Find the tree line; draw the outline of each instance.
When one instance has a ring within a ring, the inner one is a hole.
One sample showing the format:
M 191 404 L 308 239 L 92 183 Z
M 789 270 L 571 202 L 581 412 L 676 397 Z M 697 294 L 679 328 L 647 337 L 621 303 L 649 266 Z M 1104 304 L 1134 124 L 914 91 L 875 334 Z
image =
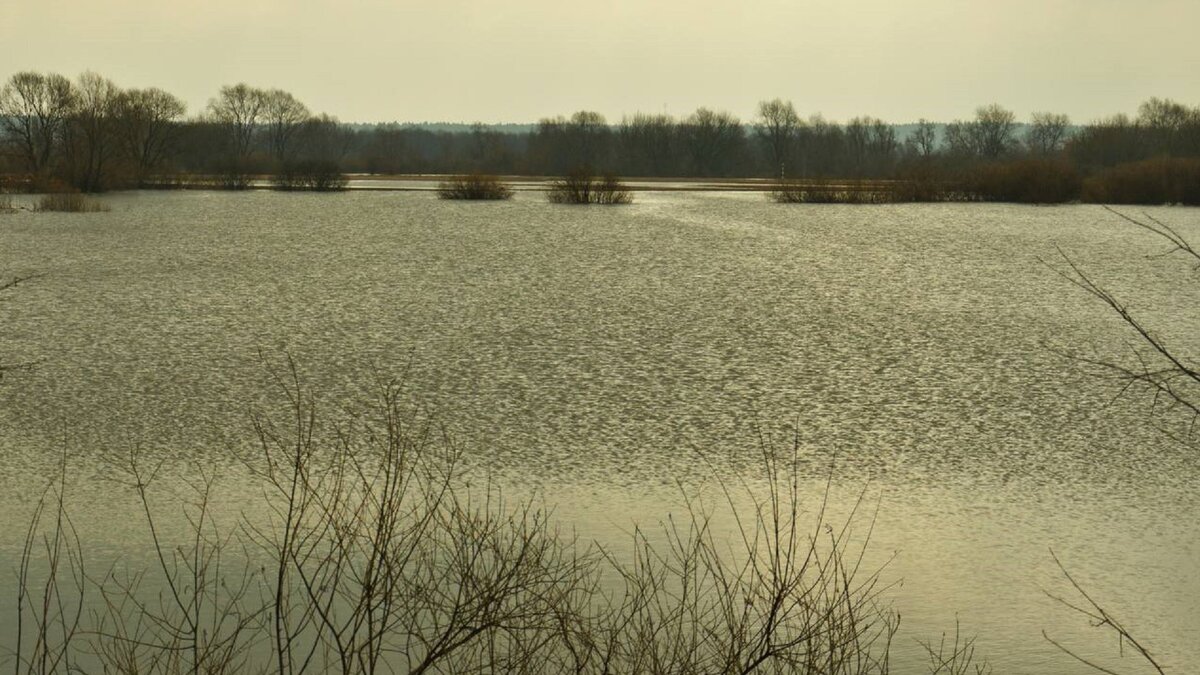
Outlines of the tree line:
M 779 99 L 760 101 L 754 119 L 744 121 L 729 112 L 702 107 L 683 117 L 635 112 L 614 123 L 593 110 L 541 119 L 527 131 L 512 133 L 478 123 L 464 130 L 438 130 L 400 124 L 348 125 L 327 114 L 317 114 L 288 91 L 237 84 L 222 87 L 203 110 L 189 117 L 183 100 L 161 89 L 125 89 L 90 71 L 73 81 L 61 75 L 24 72 L 13 75 L 0 90 L 0 171 L 40 185 L 59 184 L 84 191 L 165 186 L 200 177 L 219 187 L 242 188 L 259 176 L 270 176 L 278 187 L 334 186 L 341 173 L 464 173 L 562 175 L 581 167 L 619 175 L 653 177 L 766 177 L 782 179 L 924 180 L 1042 185 L 1041 196 L 1073 198 L 1127 173 L 1144 182 L 1188 184 L 1200 174 L 1200 108 L 1156 97 L 1142 104 L 1135 116 L 1119 115 L 1076 127 L 1066 115 L 1040 111 L 1024 121 L 998 104 L 980 106 L 972 118 L 942 124 L 927 120 L 901 126 L 865 115 L 840 123 L 815 115 L 803 117 L 792 102 Z

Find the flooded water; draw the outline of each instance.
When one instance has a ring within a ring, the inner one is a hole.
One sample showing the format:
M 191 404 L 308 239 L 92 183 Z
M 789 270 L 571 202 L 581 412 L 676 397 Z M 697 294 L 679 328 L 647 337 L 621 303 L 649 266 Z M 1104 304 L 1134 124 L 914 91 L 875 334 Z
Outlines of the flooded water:
M 69 460 L 71 501 L 92 557 L 139 556 L 145 540 L 130 493 L 109 478 L 132 447 L 182 478 L 196 461 L 238 481 L 238 453 L 254 441 L 247 411 L 279 399 L 269 373 L 290 353 L 323 403 L 333 407 L 362 398 L 377 378 L 393 376 L 465 446 L 469 464 L 519 494 L 540 494 L 579 535 L 617 547 L 634 522 L 654 523 L 713 480 L 755 473 L 762 434 L 798 447 L 814 487 L 833 468 L 835 501 L 845 504 L 865 486 L 880 515 L 871 548 L 880 560 L 897 554 L 886 575 L 904 582 L 889 594 L 903 618 L 895 658 L 900 673 L 925 663 L 917 639 L 935 639 L 956 624 L 978 636 L 977 652 L 1004 673 L 1088 672 L 1043 640 L 1043 629 L 1089 655 L 1115 654 L 1115 641 L 1047 597 L 1068 592 L 1049 549 L 1165 663 L 1182 673 L 1200 661 L 1200 450 L 1169 435 L 1187 434 L 1187 420 L 1154 412 L 1146 395 L 1116 396 L 1121 387 L 1063 355 L 1063 351 L 1124 360 L 1137 340 L 1104 306 L 1063 279 L 1060 250 L 1121 297 L 1180 352 L 1200 354 L 1200 284 L 1186 259 L 1162 256 L 1163 242 L 1095 206 L 1025 207 L 995 205 L 781 206 L 756 194 L 639 193 L 632 207 L 594 208 L 549 205 L 533 192 L 504 203 L 446 203 L 427 193 L 236 194 L 196 193 L 112 195 L 110 213 L 0 215 L 0 275 L 42 275 L 10 291 L 0 305 L 0 353 L 7 362 L 37 362 L 0 383 L 0 569 L 13 568 L 32 502 L 65 452 Z M 1200 243 L 1200 210 L 1155 208 L 1150 212 Z M 223 507 L 239 509 L 234 489 Z

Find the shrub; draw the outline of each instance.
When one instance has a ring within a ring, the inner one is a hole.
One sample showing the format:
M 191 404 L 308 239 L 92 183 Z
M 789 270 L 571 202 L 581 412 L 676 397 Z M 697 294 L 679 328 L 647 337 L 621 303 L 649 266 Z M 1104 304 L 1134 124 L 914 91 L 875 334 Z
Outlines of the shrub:
M 0 214 L 13 213 L 17 210 L 13 203 L 11 196 L 0 194 Z
M 829 204 L 876 204 L 896 201 L 893 187 L 887 184 L 869 185 L 860 182 L 846 183 L 836 183 L 824 180 L 792 182 L 781 181 L 768 194 L 768 198 L 780 203 Z
M 272 182 L 276 189 L 288 191 L 312 191 L 325 192 L 346 190 L 347 181 L 336 162 L 329 160 L 307 160 L 285 164 L 277 174 L 273 177 Z
M 891 184 L 892 196 L 896 202 L 919 203 L 957 201 L 963 199 L 961 189 L 955 182 L 951 181 L 939 167 L 916 165 L 900 170 L 897 181 Z
M 1090 177 L 1084 182 L 1082 196 L 1084 201 L 1094 203 L 1125 204 L 1171 204 L 1200 205 L 1200 159 L 1190 158 L 1160 158 L 1149 160 L 1120 164 Z
M 1070 202 L 1079 198 L 1081 186 L 1081 179 L 1074 167 L 1065 161 L 1053 159 L 1023 159 L 1014 161 L 985 164 L 970 170 L 963 181 L 963 190 L 967 198 L 973 200 L 1041 204 Z
M 437 193 L 440 199 L 467 200 L 506 200 L 511 198 L 514 193 L 510 186 L 502 182 L 496 176 L 479 174 L 470 174 L 457 176 L 449 180 L 439 183 Z
M 111 210 L 109 206 L 101 202 L 86 197 L 77 193 L 55 193 L 42 196 L 33 207 L 34 212 L 62 212 L 83 213 L 106 212 Z
M 551 203 L 568 204 L 595 204 L 612 205 L 632 203 L 633 198 L 628 186 L 624 185 L 616 176 L 610 174 L 600 177 L 595 176 L 589 171 L 585 169 L 572 172 L 563 178 L 552 183 L 547 197 Z
M 177 172 L 149 175 L 143 178 L 139 184 L 139 189 L 156 190 L 181 190 L 201 187 L 210 188 L 219 186 L 211 177 Z

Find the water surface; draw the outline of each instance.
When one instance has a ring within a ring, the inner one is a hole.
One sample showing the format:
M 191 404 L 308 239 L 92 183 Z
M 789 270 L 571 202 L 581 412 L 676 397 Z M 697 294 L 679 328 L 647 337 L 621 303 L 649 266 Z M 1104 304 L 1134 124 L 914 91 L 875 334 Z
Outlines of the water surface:
M 757 470 L 760 435 L 798 445 L 814 487 L 833 464 L 837 499 L 846 504 L 864 484 L 881 505 L 873 548 L 880 560 L 899 552 L 888 573 L 905 581 L 892 595 L 904 618 L 897 657 L 910 666 L 920 658 L 916 638 L 934 638 L 958 619 L 1001 673 L 1081 672 L 1042 641 L 1043 628 L 1097 654 L 1112 653 L 1113 642 L 1054 605 L 1041 590 L 1066 591 L 1048 555 L 1051 546 L 1165 662 L 1183 671 L 1200 657 L 1200 454 L 1162 433 L 1187 431 L 1137 395 L 1114 399 L 1119 387 L 1061 355 L 1062 350 L 1125 359 L 1131 335 L 1103 306 L 1059 277 L 1060 249 L 1118 294 L 1183 352 L 1200 353 L 1195 275 L 1184 258 L 1157 258 L 1163 243 L 1095 206 L 1033 207 L 946 204 L 882 206 L 774 205 L 758 194 L 641 193 L 629 208 L 584 208 L 547 204 L 534 192 L 504 203 L 446 203 L 427 193 L 263 194 L 139 193 L 107 197 L 114 210 L 98 214 L 22 214 L 0 217 L 0 272 L 43 275 L 14 290 L 0 307 L 0 355 L 39 366 L 0 382 L 0 473 L 10 488 L 0 493 L 0 559 L 10 568 L 30 501 L 65 450 L 72 468 L 71 493 L 91 545 L 103 555 L 134 554 L 143 539 L 129 493 L 110 478 L 131 447 L 186 477 L 190 460 L 221 470 L 236 486 L 240 454 L 252 442 L 247 411 L 279 400 L 269 374 L 288 352 L 330 408 L 363 399 L 377 378 L 403 377 L 408 394 L 440 418 L 464 445 L 471 465 L 519 493 L 541 494 L 580 534 L 613 544 L 630 526 L 681 508 L 681 494 Z M 1155 208 L 1151 212 L 1200 242 L 1200 210 Z M 225 507 L 236 513 L 237 489 L 230 489 Z

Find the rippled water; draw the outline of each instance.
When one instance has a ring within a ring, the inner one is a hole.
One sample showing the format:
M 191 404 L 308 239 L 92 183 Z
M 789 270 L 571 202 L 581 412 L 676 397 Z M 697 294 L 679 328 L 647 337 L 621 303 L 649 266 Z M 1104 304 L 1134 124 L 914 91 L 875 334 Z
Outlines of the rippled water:
M 465 445 L 472 464 L 515 490 L 542 494 L 583 536 L 618 542 L 633 521 L 653 521 L 680 506 L 680 495 L 713 477 L 754 472 L 760 432 L 799 445 L 815 484 L 833 464 L 838 498 L 846 502 L 865 484 L 882 505 L 872 550 L 899 555 L 888 573 L 905 581 L 892 595 L 903 619 L 897 658 L 910 665 L 921 656 L 916 638 L 935 638 L 958 620 L 1001 673 L 1077 672 L 1040 637 L 1044 628 L 1092 653 L 1113 653 L 1114 642 L 1056 606 L 1041 591 L 1066 592 L 1049 556 L 1049 546 L 1166 662 L 1183 673 L 1200 659 L 1200 453 L 1162 433 L 1182 429 L 1139 396 L 1113 400 L 1117 387 L 1058 354 L 1063 349 L 1121 357 L 1131 336 L 1102 306 L 1058 276 L 1060 248 L 1134 306 L 1180 350 L 1200 353 L 1196 274 L 1182 258 L 1146 258 L 1164 251 L 1161 242 L 1095 206 L 1027 207 L 983 205 L 779 206 L 755 194 L 639 193 L 634 206 L 608 209 L 548 205 L 532 192 L 495 205 L 443 202 L 426 193 L 277 194 L 145 193 L 109 197 L 111 213 L 0 215 L 0 274 L 43 274 L 9 294 L 0 307 L 0 352 L 8 361 L 37 360 L 38 368 L 0 382 L 0 564 L 11 566 L 31 499 L 64 450 L 73 466 L 72 496 L 95 550 L 127 553 L 139 530 L 127 495 L 106 477 L 132 446 L 177 468 L 190 458 L 237 473 L 234 456 L 250 439 L 247 409 L 278 398 L 267 371 L 289 352 L 327 403 L 361 399 L 374 377 L 403 375 L 408 393 L 435 413 Z M 1200 242 L 1200 210 L 1160 209 L 1151 212 Z

